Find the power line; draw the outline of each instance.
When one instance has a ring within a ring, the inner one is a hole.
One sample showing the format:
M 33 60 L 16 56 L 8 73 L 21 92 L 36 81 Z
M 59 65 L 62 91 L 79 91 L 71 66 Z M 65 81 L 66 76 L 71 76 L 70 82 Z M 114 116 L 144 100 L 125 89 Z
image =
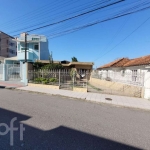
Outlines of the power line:
M 128 38 L 134 33 L 147 22 L 150 18 L 149 16 L 145 21 L 141 24 L 128 35 L 116 45 L 111 49 L 108 51 L 103 55 L 97 59 L 94 61 L 96 61 L 104 56 L 108 53 L 113 50 L 123 42 Z
M 58 5 L 56 6 L 58 7 L 53 7 L 53 10 L 52 8 L 50 9 L 48 9 L 48 12 L 44 12 L 43 16 L 42 14 L 41 16 L 41 11 L 38 11 L 40 15 L 39 17 L 43 20 L 43 19 L 47 18 L 49 19 L 48 13 L 51 13 L 55 12 L 55 10 L 59 10 L 59 6 L 60 8 L 62 7 L 63 9 L 64 5 L 66 8 L 67 6 L 66 4 L 70 4 L 68 6 L 72 4 L 73 4 L 72 2 L 71 4 L 69 3 L 63 3 L 65 4 Z M 25 20 L 25 18 L 22 19 L 24 20 L 20 23 L 24 25 L 24 21 L 25 23 L 28 22 L 26 23 L 33 22 L 34 24 L 30 27 L 35 27 L 35 26 L 49 22 L 51 20 L 47 21 L 36 24 L 35 23 L 34 19 L 35 20 L 39 20 L 37 21 L 41 20 L 38 18 L 38 15 L 33 16 L 35 15 L 30 16 L 32 15 L 28 16 Z M 50 15 L 54 18 L 52 20 L 55 20 L 61 17 L 62 14 L 65 14 L 63 13 L 69 10 L 67 8 L 66 10 L 62 10 L 62 11 L 56 14 L 52 14 Z M 77 6 L 82 8 L 78 11 L 84 10 L 82 9 L 87 9 L 94 6 L 90 5 L 88 6 L 88 4 L 92 3 L 91 2 L 89 3 L 83 4 L 86 6 L 87 4 L 88 7 L 80 7 L 83 5 Z M 19 23 L 15 21 L 14 23 L 13 21 L 13 24 L 11 23 L 12 26 L 13 25 L 16 23 L 18 26 L 19 24 Z M 29 28 L 30 26 L 25 28 L 20 29 L 18 30 L 23 30 Z M 99 3 L 93 3 L 91 4 L 95 4 L 95 6 L 99 5 Z M 72 10 L 76 8 L 77 7 L 73 7 L 73 8 L 70 9 Z M 71 14 L 73 14 L 69 12 L 69 16 Z M 60 14 L 60 16 L 56 16 L 59 14 Z M 5 24 L 5 28 L 7 27 Z M 18 21 L 20 21 L 19 19 Z M 15 32 L 17 32 L 16 30 Z M 50 12 L 49 11 L 50 10 Z
M 21 28 L 21 29 L 10 32 L 11 33 L 17 32 L 22 30 L 26 30 L 26 29 L 34 27 L 35 29 L 35 26 L 43 25 L 44 24 L 51 21 L 55 21 L 56 19 L 60 19 L 62 16 L 63 18 L 66 17 L 68 14 L 69 16 L 74 14 L 75 13 L 79 13 L 79 11 L 82 11 L 90 8 L 91 10 L 91 8 L 99 5 L 103 3 L 107 3 L 106 2 L 102 2 L 100 3 L 92 3 L 92 6 L 91 4 L 85 7 L 81 7 L 81 4 L 80 6 L 81 8 L 80 9 L 70 13 L 70 11 L 67 15 L 61 16 L 62 15 L 58 16 L 56 15 L 61 14 L 63 13 L 61 12 L 60 12 L 57 14 L 53 15 L 53 19 L 47 21 L 41 22 L 37 24 L 34 24 L 24 28 Z M 38 19 L 36 18 L 35 18 L 36 20 Z M 67 9 L 66 11 L 68 11 Z M 65 12 L 64 10 L 63 12 Z M 32 19 L 31 21 L 33 21 Z M 38 20 L 39 22 L 39 19 Z M 29 24 L 29 21 L 28 22 Z
M 28 15 L 33 14 L 33 12 L 36 12 L 36 14 L 38 9 L 38 13 L 41 8 L 43 11 L 43 7 L 45 11 L 45 7 L 49 7 L 49 5 L 51 5 L 55 4 L 55 2 L 57 1 L 54 1 L 54 3 L 51 3 L 51 2 L 45 5 L 34 10 L 20 16 L 16 18 L 2 24 L 0 25 L 4 25 L 9 24 L 13 22 L 17 22 L 16 21 L 21 19 L 19 18 L 23 18 L 24 19 L 26 15 L 28 19 L 29 17 L 30 16 Z M 57 6 L 59 4 L 57 3 L 56 3 Z M 62 2 L 62 1 L 61 0 L 61 2 Z
M 74 32 L 80 29 L 82 29 L 102 22 L 108 21 L 116 18 L 121 17 L 121 16 L 116 16 L 112 18 L 106 19 L 101 21 L 97 21 L 96 23 L 88 24 L 88 25 L 86 25 L 74 29 L 69 30 L 69 32 L 72 30 L 72 32 Z M 128 13 L 128 14 L 123 14 L 122 16 L 126 15 L 131 14 L 131 13 Z M 64 31 L 66 35 L 66 31 Z M 132 12 L 132 13 L 135 13 L 135 12 Z M 15 35 L 16 36 L 19 34 Z M 59 23 L 58 21 L 57 23 Z M 41 28 L 43 28 L 42 26 Z M 77 17 L 75 16 L 75 17 Z M 106 7 L 106 6 L 105 6 Z M 107 7 L 108 7 L 108 6 Z M 144 8 L 145 9 L 145 8 Z M 139 10 L 138 11 L 139 11 Z M 141 11 L 141 10 L 140 10 Z M 137 11 L 136 11 L 137 12 Z M 82 15 L 82 14 L 81 14 Z M 69 18 L 70 19 L 70 18 Z M 28 32 L 28 31 L 27 31 Z M 67 31 L 68 32 L 68 31 Z M 59 33 L 60 34 L 60 33 Z M 61 33 L 62 34 L 62 33 Z
M 65 33 L 66 35 L 67 32 L 70 33 L 83 29 L 89 27 L 93 26 L 97 24 L 109 21 L 115 19 L 125 16 L 139 12 L 150 8 L 150 6 L 145 8 L 144 8 L 136 11 L 127 13 L 121 14 L 117 16 L 115 16 L 102 20 L 98 20 L 98 21 L 83 25 L 84 26 L 80 26 L 69 30 L 64 31 L 60 33 L 58 33 L 55 35 L 59 34 L 57 35 Z M 50 36 L 52 36 L 51 34 Z
M 95 9 L 93 9 L 89 11 L 84 12 L 77 15 L 73 16 L 69 18 L 63 19 L 65 20 L 60 20 L 60 21 L 49 24 L 45 26 L 40 26 L 42 27 L 35 28 L 31 30 L 25 32 L 31 32 L 31 31 L 40 29 L 44 28 L 48 26 L 50 26 L 61 23 L 62 22 L 64 22 L 72 19 L 77 18 L 81 16 L 83 16 L 90 13 L 98 10 L 101 9 L 114 5 L 123 1 L 125 0 L 119 0 L 119 1 L 112 3 L 111 3 L 107 5 L 102 6 Z M 13 35 L 16 36 L 20 34 L 15 34 L 17 35 Z
M 97 10 L 105 8 L 119 3 L 124 1 L 126 0 L 120 0 L 116 2 L 113 2 L 113 3 L 103 6 L 99 7 L 95 9 L 82 13 L 78 15 L 76 15 L 72 17 L 70 17 L 66 19 L 56 22 L 42 26 L 31 30 L 26 31 L 29 32 L 41 29 L 42 28 L 43 28 L 57 24 L 70 20 L 84 15 L 87 14 L 91 13 L 92 12 L 97 11 Z
M 132 10 L 135 9 L 134 7 L 126 10 L 124 10 L 125 13 L 128 10 L 129 11 L 129 10 Z M 122 14 L 120 12 L 112 17 Z M 75 28 L 71 29 L 68 31 L 72 30 Z M 59 34 L 59 33 L 54 33 L 54 34 Z M 66 35 L 66 31 L 62 31 L 65 32 Z M 76 27 L 80 29 L 79 27 Z M 141 4 L 139 4 L 141 6 Z M 100 21 L 102 21 L 101 19 Z M 62 34 L 62 32 L 61 33 Z M 138 6 L 138 5 L 137 5 Z M 136 7 L 137 8 L 137 7 Z M 121 11 L 122 12 L 122 11 Z M 107 18 L 106 19 L 107 19 Z M 105 19 L 104 20 L 105 20 Z M 99 20 L 98 20 L 99 21 Z M 106 20 L 107 21 L 107 20 Z M 98 23 L 99 23 L 99 22 Z M 101 23 L 101 22 L 100 22 Z M 82 27 L 82 26 L 81 27 Z

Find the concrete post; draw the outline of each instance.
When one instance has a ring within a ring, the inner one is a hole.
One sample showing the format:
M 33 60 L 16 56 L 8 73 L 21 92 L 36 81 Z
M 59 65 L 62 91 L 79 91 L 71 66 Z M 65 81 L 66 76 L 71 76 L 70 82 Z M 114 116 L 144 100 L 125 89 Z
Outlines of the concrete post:
M 144 87 L 145 88 L 144 97 L 146 99 L 150 99 L 150 69 L 147 70 L 149 71 L 145 73 Z
M 27 63 L 24 63 L 22 67 L 22 76 L 23 74 L 22 82 L 27 86 L 28 85 L 27 72 Z
M 59 89 L 61 85 L 60 84 L 60 68 L 59 71 Z
M 4 65 L 3 63 L 3 81 L 6 81 L 6 68 L 5 70 L 6 66 L 5 63 Z

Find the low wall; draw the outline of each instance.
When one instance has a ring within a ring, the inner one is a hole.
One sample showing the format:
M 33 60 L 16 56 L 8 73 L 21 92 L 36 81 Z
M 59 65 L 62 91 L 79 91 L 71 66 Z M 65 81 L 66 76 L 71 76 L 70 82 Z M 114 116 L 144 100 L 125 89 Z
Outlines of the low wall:
M 73 87 L 73 91 L 82 92 L 87 92 L 87 88 L 85 88 Z
M 38 84 L 28 83 L 28 86 L 38 87 L 47 88 L 55 89 L 59 89 L 59 86 L 54 85 L 50 85 Z
M 36 87 L 45 88 L 56 89 L 60 89 L 59 86 L 53 85 L 48 85 L 40 84 L 28 83 L 28 86 Z M 73 90 L 73 91 L 82 92 L 87 92 L 87 88 L 74 87 Z
M 138 97 L 142 97 L 143 99 L 144 95 L 144 88 L 137 86 L 129 85 L 122 83 L 109 81 L 97 79 L 95 78 L 90 78 L 90 84 L 96 87 L 100 88 L 109 89 L 122 92 L 129 96 Z

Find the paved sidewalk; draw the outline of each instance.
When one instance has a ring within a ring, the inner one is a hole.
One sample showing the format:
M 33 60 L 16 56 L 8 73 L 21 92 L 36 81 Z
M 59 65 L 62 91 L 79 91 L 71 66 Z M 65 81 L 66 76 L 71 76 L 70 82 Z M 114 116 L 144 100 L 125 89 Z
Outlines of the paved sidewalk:
M 8 88 L 12 88 L 13 87 L 14 88 L 21 87 L 25 86 L 24 83 L 17 81 L 19 82 L 15 81 L 0 81 L 0 87 Z
M 122 96 L 110 95 L 106 94 L 92 93 L 88 93 L 78 92 L 66 90 L 58 90 L 46 88 L 34 87 L 27 86 L 25 87 L 21 87 L 16 89 L 22 90 L 36 92 L 48 94 L 57 95 L 59 95 L 74 98 L 83 99 L 89 101 L 103 103 L 111 104 L 120 106 L 125 107 L 130 107 L 134 108 L 150 110 L 150 101 L 145 99 L 139 98 L 130 97 Z M 113 100 L 106 100 L 106 98 L 109 98 Z

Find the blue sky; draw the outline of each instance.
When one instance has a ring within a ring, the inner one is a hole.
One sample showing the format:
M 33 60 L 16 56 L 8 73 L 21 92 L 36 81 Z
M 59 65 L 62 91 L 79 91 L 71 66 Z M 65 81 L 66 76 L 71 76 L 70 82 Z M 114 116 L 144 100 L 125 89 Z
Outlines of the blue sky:
M 49 39 L 49 50 L 53 52 L 53 56 L 54 60 L 70 60 L 73 56 L 77 57 L 79 61 L 87 61 L 94 62 L 96 67 L 97 67 L 118 58 L 125 57 L 133 58 L 142 56 L 150 54 L 150 19 L 144 24 L 140 28 L 124 41 L 120 43 L 123 39 L 131 33 L 141 24 L 150 17 L 150 9 L 145 11 L 134 14 L 117 19 L 102 23 L 82 30 L 55 38 Z M 50 19 L 58 20 L 67 17 L 79 7 L 77 6 L 82 6 L 83 4 L 93 2 L 92 0 L 82 0 L 77 2 L 77 0 L 70 1 L 68 0 L 63 1 L 61 0 L 53 1 L 55 0 L 12 0 L 0 0 L 0 30 L 1 30 L 11 35 L 14 35 L 24 31 L 23 29 L 22 28 L 31 26 L 38 23 L 46 22 L 45 24 L 52 22 Z M 99 11 L 89 15 L 89 16 L 80 18 L 54 27 L 46 28 L 32 32 L 30 33 L 40 34 L 44 34 L 47 36 L 51 34 L 51 32 L 58 28 L 62 28 L 68 25 L 68 29 L 74 27 L 93 21 L 102 17 L 103 16 L 108 15 L 122 8 L 125 4 L 117 4 L 114 9 L 106 11 Z M 127 3 L 136 2 L 136 0 L 127 0 Z M 15 32 L 11 32 L 19 29 L 22 29 L 22 30 Z M 58 14 L 58 18 L 54 17 Z M 94 1 L 98 3 L 98 0 Z M 39 8 L 43 7 L 43 9 Z M 27 15 L 25 14 L 30 13 Z

